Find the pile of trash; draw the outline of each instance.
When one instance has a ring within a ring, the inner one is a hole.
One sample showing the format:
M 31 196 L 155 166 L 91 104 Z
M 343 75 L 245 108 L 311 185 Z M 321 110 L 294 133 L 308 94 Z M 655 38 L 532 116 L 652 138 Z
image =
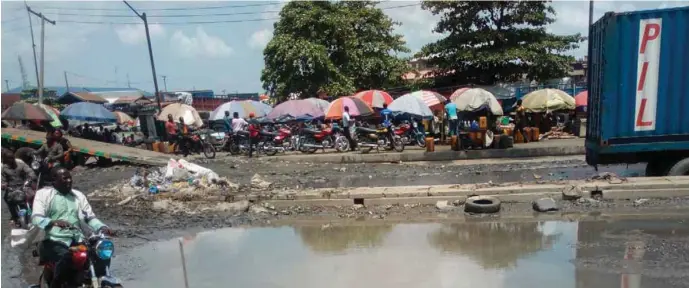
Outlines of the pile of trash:
M 228 180 L 220 177 L 217 173 L 209 169 L 182 159 L 178 160 L 170 159 L 166 167 L 155 170 L 140 169 L 130 178 L 129 185 L 134 188 L 140 188 L 147 189 L 148 193 L 155 194 L 165 192 L 171 192 L 183 190 L 189 188 L 196 189 L 201 188 L 205 189 L 214 187 L 218 188 L 231 186 Z

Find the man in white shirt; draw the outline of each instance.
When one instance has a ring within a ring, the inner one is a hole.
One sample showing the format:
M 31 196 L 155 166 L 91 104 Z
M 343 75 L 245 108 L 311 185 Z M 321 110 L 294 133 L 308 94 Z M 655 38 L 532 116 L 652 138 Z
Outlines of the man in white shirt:
M 342 123 L 344 135 L 346 137 L 350 144 L 350 149 L 351 151 L 355 151 L 356 147 L 356 142 L 352 139 L 351 134 L 351 130 L 350 126 L 351 122 L 351 118 L 349 112 L 349 107 L 345 106 L 344 111 L 342 115 Z
M 241 118 L 239 118 L 239 116 L 237 112 L 234 112 L 233 114 L 233 118 L 231 124 L 232 128 L 232 132 L 236 133 L 237 132 L 243 130 L 248 126 L 248 122 Z

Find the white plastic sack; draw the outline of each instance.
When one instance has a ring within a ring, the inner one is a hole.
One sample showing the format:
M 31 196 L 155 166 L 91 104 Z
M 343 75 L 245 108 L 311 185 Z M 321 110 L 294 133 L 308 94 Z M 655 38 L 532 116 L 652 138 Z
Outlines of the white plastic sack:
M 11 233 L 10 240 L 11 247 L 20 247 L 25 249 L 30 247 L 30 244 L 43 240 L 44 236 L 44 231 L 36 226 L 31 226 L 29 230 L 23 229 L 11 229 Z
M 213 183 L 219 179 L 219 175 L 213 171 L 209 169 L 193 163 L 191 163 L 181 158 L 178 162 L 182 167 L 190 171 L 195 173 L 195 178 L 199 179 L 205 177 L 208 183 Z
M 173 176 L 175 169 L 183 168 L 183 166 L 178 162 L 174 159 L 170 159 L 168 162 L 165 173 L 164 177 L 167 179 L 171 178 Z

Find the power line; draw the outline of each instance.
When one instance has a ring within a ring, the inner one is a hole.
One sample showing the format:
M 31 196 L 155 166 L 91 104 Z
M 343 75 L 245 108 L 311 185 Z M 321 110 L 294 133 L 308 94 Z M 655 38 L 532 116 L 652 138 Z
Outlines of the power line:
M 253 19 L 218 20 L 198 21 L 170 22 L 157 22 L 154 24 L 165 25 L 183 25 L 206 24 L 235 23 L 271 21 L 276 21 L 280 18 L 255 18 Z M 121 22 L 77 20 L 60 20 L 61 23 L 90 24 L 119 25 L 139 25 L 143 23 L 139 22 Z M 261 12 L 229 13 L 221 14 L 200 14 L 178 15 L 165 15 L 147 16 L 150 17 L 185 17 L 208 16 L 233 15 L 252 14 L 275 13 L 280 11 L 263 11 Z M 395 9 L 418 6 L 421 4 L 416 3 L 414 4 L 410 4 L 385 7 L 378 8 L 384 10 Z M 110 16 L 123 17 L 139 17 L 132 15 L 112 15 Z M 76 16 L 88 16 L 83 14 L 72 14 Z M 97 15 L 106 17 L 105 15 Z
M 275 21 L 280 19 L 278 18 L 259 18 L 255 19 L 228 20 L 202 21 L 197 21 L 175 22 L 157 22 L 153 24 L 166 25 L 181 25 L 204 24 L 229 23 L 257 22 L 264 21 Z M 64 20 L 60 20 L 61 23 L 91 24 L 121 25 L 141 25 L 144 23 L 138 22 L 118 22 L 96 21 L 80 21 Z
M 200 14 L 188 14 L 166 15 L 147 15 L 147 17 L 152 18 L 170 18 L 193 17 L 202 17 L 225 16 L 248 15 L 253 15 L 267 13 L 279 13 L 279 10 L 275 10 L 273 11 L 256 11 L 242 12 L 222 13 Z M 70 13 L 43 13 L 47 15 L 68 16 L 94 17 L 115 18 L 139 18 L 135 15 L 119 14 L 92 14 Z
M 214 9 L 235 8 L 254 7 L 258 7 L 276 5 L 280 4 L 280 2 L 273 2 L 269 3 L 252 4 L 234 5 L 209 6 L 199 7 L 185 7 L 163 8 L 156 8 L 142 9 L 148 11 L 176 11 L 199 10 L 210 10 Z M 42 9 L 49 10 L 67 10 L 90 11 L 130 11 L 125 8 L 98 8 L 76 7 L 42 7 Z

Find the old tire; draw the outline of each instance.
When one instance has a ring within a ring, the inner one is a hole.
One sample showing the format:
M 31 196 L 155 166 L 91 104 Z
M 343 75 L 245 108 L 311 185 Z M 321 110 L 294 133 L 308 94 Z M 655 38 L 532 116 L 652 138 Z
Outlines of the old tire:
M 467 198 L 465 205 L 464 211 L 468 213 L 496 213 L 500 211 L 501 205 L 500 200 L 494 197 L 488 196 L 475 196 Z
M 26 163 L 26 164 L 31 165 L 32 160 L 33 162 L 33 158 L 32 156 L 33 154 L 36 150 L 30 147 L 21 147 L 16 150 L 14 156 L 15 154 L 15 158 L 19 159 Z
M 689 176 L 689 158 L 686 158 L 681 160 L 672 166 L 669 171 L 667 175 L 670 176 Z

